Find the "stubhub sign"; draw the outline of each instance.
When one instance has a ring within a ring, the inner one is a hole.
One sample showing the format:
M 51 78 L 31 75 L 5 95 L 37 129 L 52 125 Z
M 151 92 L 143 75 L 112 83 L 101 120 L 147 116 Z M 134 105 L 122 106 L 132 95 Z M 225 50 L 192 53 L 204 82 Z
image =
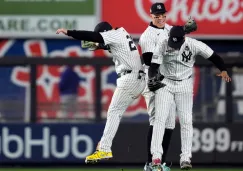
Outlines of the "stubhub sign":
M 104 125 L 86 124 L 73 125 L 71 124 L 11 124 L 0 125 L 0 161 L 5 162 L 32 162 L 50 162 L 64 160 L 68 162 L 82 162 L 85 157 L 93 152 L 102 134 Z

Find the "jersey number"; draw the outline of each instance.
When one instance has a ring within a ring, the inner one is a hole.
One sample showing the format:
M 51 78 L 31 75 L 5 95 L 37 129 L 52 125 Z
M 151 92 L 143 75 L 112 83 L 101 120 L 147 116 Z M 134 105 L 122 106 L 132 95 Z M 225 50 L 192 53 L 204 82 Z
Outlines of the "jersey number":
M 182 61 L 189 62 L 191 59 L 192 54 L 189 50 L 188 54 L 185 53 L 185 50 L 182 54 Z
M 129 47 L 131 51 L 137 50 L 135 43 L 133 41 L 132 37 L 128 35 L 126 37 L 129 41 Z

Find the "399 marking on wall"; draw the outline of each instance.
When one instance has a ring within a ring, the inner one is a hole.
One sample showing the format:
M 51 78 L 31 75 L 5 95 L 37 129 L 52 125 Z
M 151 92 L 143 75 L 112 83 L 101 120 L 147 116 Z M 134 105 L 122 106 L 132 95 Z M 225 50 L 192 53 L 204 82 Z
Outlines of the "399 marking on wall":
M 219 152 L 242 152 L 243 150 L 243 141 L 231 140 L 231 133 L 229 129 L 224 127 L 221 127 L 215 130 L 211 128 L 205 128 L 201 130 L 197 129 L 199 128 L 194 128 L 193 133 L 192 152 L 198 152 L 200 151 L 205 153 L 209 153 L 214 151 Z

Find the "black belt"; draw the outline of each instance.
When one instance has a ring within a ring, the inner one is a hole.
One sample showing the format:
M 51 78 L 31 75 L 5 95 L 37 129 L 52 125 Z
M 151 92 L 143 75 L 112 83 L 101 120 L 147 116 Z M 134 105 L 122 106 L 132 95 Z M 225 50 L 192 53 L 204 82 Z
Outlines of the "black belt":
M 167 78 L 168 79 L 174 81 L 181 81 L 191 78 L 193 76 L 189 76 L 188 78 L 182 80 L 178 80 Z
M 124 75 L 132 73 L 132 70 L 126 70 L 120 73 L 118 73 L 118 78 L 119 78 Z M 138 74 L 139 72 L 138 77 L 138 79 L 141 79 L 143 77 L 139 74 L 145 74 L 144 71 L 140 70 L 139 70 Z

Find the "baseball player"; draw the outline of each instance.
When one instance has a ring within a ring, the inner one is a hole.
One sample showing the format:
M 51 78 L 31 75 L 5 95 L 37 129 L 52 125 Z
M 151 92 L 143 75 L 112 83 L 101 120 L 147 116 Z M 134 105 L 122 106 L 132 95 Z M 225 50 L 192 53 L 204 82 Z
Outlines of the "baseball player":
M 113 56 L 113 60 L 115 64 L 115 69 L 118 75 L 117 83 L 117 87 L 113 95 L 108 111 L 107 115 L 107 119 L 104 131 L 97 150 L 92 154 L 86 157 L 85 163 L 94 163 L 100 160 L 109 159 L 113 157 L 111 150 L 112 142 L 115 135 L 117 131 L 121 118 L 123 114 L 131 103 L 141 94 L 144 89 L 146 84 L 144 76 L 145 75 L 140 57 L 139 52 L 133 40 L 128 32 L 122 27 L 114 29 L 112 27 L 108 22 L 100 22 L 96 27 L 97 32 L 87 31 L 78 31 L 74 30 L 58 29 L 56 33 L 58 34 L 61 33 L 72 37 L 76 39 L 90 41 L 99 43 L 104 45 L 108 45 L 111 52 Z
M 153 132 L 151 146 L 151 152 L 153 156 L 152 167 L 154 171 L 160 170 L 162 168 L 161 163 L 161 159 L 163 152 L 161 145 L 162 138 L 163 140 L 165 124 L 166 120 L 171 113 L 169 113 L 172 104 L 176 103 L 177 115 L 178 113 L 181 129 L 181 136 L 182 152 L 180 156 L 180 165 L 181 169 L 188 169 L 192 168 L 191 162 L 190 160 L 192 156 L 191 152 L 193 131 L 192 120 L 193 94 L 193 89 L 192 74 L 196 56 L 199 55 L 211 61 L 221 72 L 221 73 L 217 75 L 227 82 L 231 81 L 231 79 L 228 75 L 224 62 L 221 57 L 208 46 L 202 42 L 192 38 L 185 37 L 185 32 L 183 26 L 174 26 L 170 31 L 168 39 L 160 38 L 153 55 L 151 65 L 149 69 L 149 77 L 148 86 L 151 91 L 155 91 L 155 119 Z M 159 70 L 164 76 L 162 82 L 157 73 L 159 68 Z
M 150 9 L 151 17 L 152 21 L 140 37 L 139 42 L 142 52 L 142 57 L 145 65 L 146 81 L 148 80 L 148 69 L 151 64 L 151 60 L 153 55 L 154 50 L 158 41 L 158 38 L 163 39 L 168 38 L 168 34 L 172 26 L 166 24 L 166 12 L 167 12 L 163 3 L 159 3 L 157 2 L 152 5 Z M 155 112 L 155 96 L 154 92 L 150 91 L 147 86 L 146 87 L 142 94 L 144 96 L 147 107 L 147 110 L 149 115 L 149 119 L 150 125 L 148 130 L 147 139 L 147 161 L 144 167 L 144 171 L 148 171 L 151 170 L 152 155 L 150 149 L 153 129 Z M 175 104 L 173 104 L 170 109 L 170 114 L 165 124 L 165 130 L 162 145 L 163 150 L 162 163 L 165 163 L 166 157 L 170 142 L 173 130 L 175 127 L 175 115 L 176 111 Z M 197 29 L 197 25 L 193 20 L 189 19 L 185 26 L 186 32 L 189 33 Z M 163 165 L 165 171 L 165 168 L 170 169 L 165 165 Z

